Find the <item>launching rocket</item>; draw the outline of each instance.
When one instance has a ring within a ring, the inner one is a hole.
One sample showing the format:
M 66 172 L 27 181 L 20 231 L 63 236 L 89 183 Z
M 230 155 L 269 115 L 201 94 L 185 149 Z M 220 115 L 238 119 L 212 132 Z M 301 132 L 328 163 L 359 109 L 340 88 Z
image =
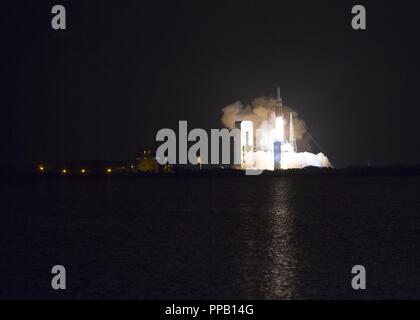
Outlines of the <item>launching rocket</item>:
M 240 165 L 236 166 L 241 169 L 276 170 L 285 170 L 295 168 L 302 168 L 307 166 L 330 167 L 332 163 L 321 153 L 316 155 L 308 152 L 298 152 L 294 122 L 295 120 L 298 126 L 295 128 L 301 130 L 299 121 L 296 121 L 297 114 L 290 108 L 285 109 L 279 88 L 277 88 L 277 98 L 266 100 L 264 107 L 267 112 L 260 115 L 254 111 L 256 105 L 252 105 L 248 112 L 248 108 L 241 113 L 239 119 L 245 119 L 242 121 L 235 121 L 235 126 L 240 132 Z M 256 123 L 249 119 L 258 119 Z M 288 129 L 286 133 L 285 128 Z
M 282 99 L 280 95 L 280 88 L 278 88 L 277 91 L 276 110 L 275 131 L 275 141 L 278 141 L 282 143 L 284 142 L 284 127 L 283 108 L 283 104 Z
M 276 109 L 275 130 L 274 153 L 274 167 L 276 170 L 281 169 L 281 161 L 282 145 L 284 141 L 284 131 L 283 108 L 283 104 L 282 99 L 280 93 L 280 87 L 278 87 L 277 92 Z

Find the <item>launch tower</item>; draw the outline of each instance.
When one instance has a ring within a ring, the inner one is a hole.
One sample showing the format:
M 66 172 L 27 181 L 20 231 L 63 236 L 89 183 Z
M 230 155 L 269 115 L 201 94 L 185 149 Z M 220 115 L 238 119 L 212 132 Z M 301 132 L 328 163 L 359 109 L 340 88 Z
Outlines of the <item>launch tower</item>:
M 297 152 L 297 146 L 295 134 L 293 122 L 293 117 L 292 112 L 290 112 L 290 116 L 289 131 L 289 142 L 291 147 L 291 151 L 295 153 Z

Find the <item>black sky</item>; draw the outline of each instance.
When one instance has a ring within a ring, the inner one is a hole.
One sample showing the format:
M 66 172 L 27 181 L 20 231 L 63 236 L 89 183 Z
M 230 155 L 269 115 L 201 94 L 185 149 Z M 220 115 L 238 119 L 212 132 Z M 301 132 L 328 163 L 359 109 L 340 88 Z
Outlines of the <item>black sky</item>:
M 306 122 L 309 130 L 336 166 L 366 164 L 369 159 L 373 165 L 406 164 L 420 163 L 418 132 L 420 114 L 417 96 L 419 85 L 418 7 L 414 1 L 390 2 L 362 1 L 367 10 L 367 31 L 354 31 L 350 26 L 351 8 L 357 1 L 84 1 L 5 1 L 1 3 L 2 60 L 2 163 L 28 164 L 41 162 L 71 160 L 129 160 L 139 147 L 153 143 L 157 130 L 166 127 L 177 129 L 178 120 L 188 120 L 190 127 L 220 128 L 221 108 L 238 100 L 248 104 L 255 96 L 274 95 L 277 85 L 281 85 L 284 102 L 295 109 Z M 66 6 L 68 31 L 52 31 L 50 10 L 55 3 Z

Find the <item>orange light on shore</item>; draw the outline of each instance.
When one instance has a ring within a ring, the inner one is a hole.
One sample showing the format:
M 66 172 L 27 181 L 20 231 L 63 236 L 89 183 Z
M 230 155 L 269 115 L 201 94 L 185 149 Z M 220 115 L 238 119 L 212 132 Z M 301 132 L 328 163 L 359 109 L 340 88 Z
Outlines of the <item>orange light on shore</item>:
M 106 172 L 109 174 L 110 173 L 112 173 L 112 169 L 111 168 L 107 168 Z
M 86 169 L 81 169 L 81 171 L 79 171 L 83 174 L 86 173 Z
M 45 167 L 41 165 L 40 164 L 39 169 L 41 172 L 45 171 Z
M 62 172 L 64 174 L 68 173 L 67 172 L 67 169 L 62 169 L 61 173 Z

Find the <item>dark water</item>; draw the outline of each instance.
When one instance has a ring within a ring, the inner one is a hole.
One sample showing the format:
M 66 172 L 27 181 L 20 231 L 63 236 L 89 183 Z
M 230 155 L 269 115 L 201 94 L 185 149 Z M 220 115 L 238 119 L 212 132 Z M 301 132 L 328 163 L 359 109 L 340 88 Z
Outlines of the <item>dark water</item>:
M 233 299 L 398 298 L 420 298 L 420 178 L 280 178 L 244 177 L 240 178 L 200 178 L 125 180 L 46 181 L 1 188 L 0 298 L 174 299 L 229 298 Z M 51 266 L 63 264 L 67 270 L 67 291 L 51 291 Z M 367 269 L 367 291 L 354 291 L 351 287 L 351 267 L 359 263 Z

